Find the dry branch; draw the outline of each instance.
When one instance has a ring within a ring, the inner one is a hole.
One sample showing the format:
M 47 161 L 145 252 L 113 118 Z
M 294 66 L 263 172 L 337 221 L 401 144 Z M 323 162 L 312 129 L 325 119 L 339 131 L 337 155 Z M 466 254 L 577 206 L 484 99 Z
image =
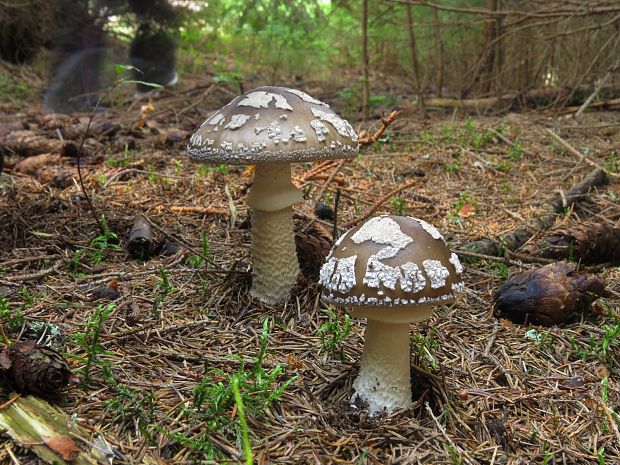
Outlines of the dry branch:
M 484 238 L 480 240 L 466 244 L 461 248 L 467 251 L 472 251 L 483 254 L 495 256 L 503 254 L 503 250 L 513 251 L 518 249 L 530 239 L 535 233 L 549 229 L 555 222 L 557 214 L 585 196 L 594 188 L 608 182 L 608 178 L 606 172 L 601 169 L 596 169 L 588 174 L 583 180 L 574 186 L 564 195 L 557 194 L 544 205 L 542 214 L 530 224 L 517 229 L 496 239 Z
M 410 180 L 401 185 L 397 188 L 391 191 L 384 195 L 372 206 L 368 209 L 359 217 L 347 222 L 342 225 L 342 228 L 348 229 L 360 223 L 368 218 L 380 208 L 388 199 L 406 189 L 411 187 L 415 185 L 416 181 L 414 180 Z
M 620 177 L 620 175 L 615 173 L 608 172 L 601 166 L 595 162 L 591 160 L 581 153 L 551 129 L 546 129 L 546 132 L 556 141 L 574 155 L 578 157 L 580 161 L 584 161 L 590 165 L 600 170 L 606 171 L 606 175 L 613 177 Z

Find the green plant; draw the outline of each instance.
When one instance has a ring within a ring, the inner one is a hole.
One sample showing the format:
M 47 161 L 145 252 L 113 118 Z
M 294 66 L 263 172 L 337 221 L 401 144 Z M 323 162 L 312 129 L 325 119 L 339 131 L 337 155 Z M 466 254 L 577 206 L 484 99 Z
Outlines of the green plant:
M 513 145 L 509 151 L 508 156 L 511 161 L 515 162 L 520 160 L 522 156 L 522 145 L 519 139 L 515 138 Z
M 100 305 L 95 309 L 93 314 L 83 325 L 83 331 L 76 333 L 72 341 L 81 348 L 85 354 L 84 356 L 72 356 L 84 364 L 80 369 L 83 376 L 82 384 L 87 387 L 90 380 L 91 370 L 93 365 L 97 365 L 103 367 L 109 365 L 109 362 L 98 358 L 102 355 L 109 355 L 110 353 L 103 348 L 100 343 L 100 337 L 105 322 L 108 317 L 116 308 L 116 304 L 109 304 L 106 306 Z
M 328 322 L 324 323 L 317 329 L 317 333 L 320 337 L 322 350 L 329 353 L 332 357 L 338 355 L 341 359 L 345 359 L 345 355 L 341 345 L 351 332 L 351 319 L 349 315 L 345 313 L 341 319 L 337 313 L 328 309 L 322 309 L 323 313 L 327 314 L 329 318 Z
M 105 160 L 106 166 L 114 168 L 115 167 L 127 167 L 131 163 L 130 152 L 128 144 L 125 144 L 122 158 L 116 158 L 112 157 Z
M 110 366 L 103 366 L 102 370 L 105 378 L 108 383 L 115 391 L 115 396 L 109 399 L 104 402 L 104 410 L 108 413 L 114 416 L 114 421 L 119 420 L 124 424 L 133 424 L 137 419 L 137 427 L 145 434 L 146 428 L 152 421 L 155 409 L 155 398 L 153 393 L 145 391 L 141 389 L 130 389 L 115 379 Z
M 158 184 L 162 182 L 162 178 L 157 173 L 155 169 L 154 165 L 150 164 L 148 166 L 148 174 L 147 178 L 150 182 L 154 184 Z
M 456 465 L 463 465 L 464 462 L 463 459 L 453 446 L 449 444 L 445 444 L 453 464 Z
M 202 255 L 193 255 L 189 257 L 186 261 L 187 264 L 195 268 L 198 268 L 202 266 L 206 259 L 212 262 L 213 256 L 211 250 L 210 242 L 208 233 L 204 232 L 202 235 Z
M 612 151 L 609 156 L 609 158 L 604 164 L 604 168 L 608 171 L 612 173 L 619 173 L 620 171 L 620 158 L 615 151 Z
M 439 366 L 436 358 L 434 354 L 439 348 L 439 341 L 436 335 L 437 333 L 437 328 L 432 326 L 426 335 L 424 335 L 414 332 L 410 335 L 411 344 L 416 356 L 417 363 L 421 364 L 426 370 L 431 371 L 437 370 Z
M 246 459 L 246 465 L 253 465 L 253 459 L 251 447 L 249 439 L 248 428 L 244 405 L 239 386 L 239 380 L 237 376 L 234 376 L 231 381 L 234 398 L 239 418 L 243 446 Z
M 220 369 L 211 369 L 205 363 L 205 373 L 194 389 L 192 404 L 183 408 L 183 412 L 191 423 L 204 425 L 200 428 L 206 431 L 191 438 L 181 433 L 169 432 L 154 424 L 157 430 L 194 451 L 205 454 L 213 460 L 218 459 L 220 451 L 212 446 L 209 433 L 220 433 L 232 432 L 241 438 L 247 460 L 252 458 L 249 440 L 249 432 L 245 418 L 248 413 L 261 418 L 267 409 L 280 398 L 297 377 L 283 377 L 285 370 L 283 366 L 279 364 L 268 370 L 264 365 L 268 344 L 270 320 L 264 319 L 262 326 L 257 356 L 252 360 L 248 367 L 242 357 L 238 358 L 239 367 L 233 372 L 228 373 Z M 238 422 L 228 412 L 236 406 Z
M 505 172 L 509 171 L 512 166 L 511 162 L 505 161 L 499 161 L 495 163 L 494 164 L 494 168 L 499 171 L 504 172 Z
M 504 263 L 499 262 L 495 262 L 492 264 L 492 268 L 495 269 L 495 276 L 499 278 L 505 279 L 507 278 L 509 274 L 509 270 L 508 266 Z
M 29 308 L 33 306 L 34 306 L 34 297 L 31 293 L 29 289 L 26 285 L 22 285 L 22 286 L 19 291 L 20 296 L 22 299 L 22 308 L 25 309 Z
M 454 173 L 458 172 L 461 167 L 461 163 L 460 156 L 459 154 L 452 154 L 453 161 L 446 164 L 444 168 L 446 172 L 450 173 Z
M 24 322 L 24 316 L 23 312 L 19 309 L 11 310 L 8 302 L 5 297 L 0 297 L 0 324 L 6 321 L 7 327 L 10 331 L 17 331 L 23 326 Z
M 210 173 L 214 173 L 226 176 L 228 173 L 228 165 L 223 164 L 219 164 L 215 166 L 211 166 L 202 164 L 198 167 L 196 172 L 197 176 L 205 177 Z
M 118 242 L 118 236 L 110 230 L 106 219 L 103 214 L 101 217 L 101 223 L 104 230 L 102 234 L 94 238 L 90 243 L 90 247 L 95 250 L 89 255 L 90 260 L 92 264 L 100 264 L 104 259 L 105 254 L 108 249 L 119 249 Z
M 543 462 L 542 460 L 541 465 L 549 465 L 549 464 L 554 457 L 554 453 L 550 451 L 545 452 L 545 453 L 543 457 Z
M 402 197 L 398 196 L 399 197 L 394 197 L 390 198 L 390 203 L 392 208 L 393 214 L 401 216 L 405 214 L 406 201 L 405 203 L 405 201 Z
M 157 317 L 157 311 L 167 295 L 174 291 L 174 287 L 171 282 L 169 272 L 161 265 L 158 270 L 159 279 L 157 283 L 155 284 L 154 291 L 156 294 L 151 311 L 153 317 Z

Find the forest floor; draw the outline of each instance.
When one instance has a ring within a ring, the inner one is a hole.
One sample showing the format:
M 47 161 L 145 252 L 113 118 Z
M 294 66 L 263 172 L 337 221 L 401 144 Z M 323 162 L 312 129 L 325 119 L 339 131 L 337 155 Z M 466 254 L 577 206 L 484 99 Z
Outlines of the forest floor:
M 240 416 L 231 385 L 234 378 L 240 385 L 254 462 L 258 464 L 593 464 L 620 463 L 620 268 L 609 266 L 592 269 L 606 281 L 612 297 L 595 302 L 590 313 L 553 327 L 519 325 L 494 317 L 492 294 L 510 275 L 542 265 L 516 256 L 496 259 L 462 255 L 466 290 L 457 302 L 437 309 L 432 319 L 411 326 L 413 405 L 388 416 L 371 417 L 348 403 L 363 347 L 364 320 L 346 320 L 345 310 L 323 305 L 315 279 L 301 275 L 289 301 L 271 307 L 249 297 L 250 232 L 245 197 L 253 178 L 249 166 L 209 167 L 190 163 L 184 151 L 187 137 L 208 115 L 234 97 L 237 91 L 207 82 L 200 87 L 182 88 L 146 103 L 121 98 L 95 116 L 84 162 L 85 182 L 98 217 L 104 214 L 109 231 L 102 235 L 79 189 L 74 157 L 50 157 L 44 166 L 15 169 L 22 156 L 9 155 L 0 182 L 0 304 L 5 332 L 11 340 L 36 337 L 32 322 L 46 322 L 46 339 L 60 347 L 83 382 L 67 390 L 59 405 L 66 415 L 96 435 L 103 435 L 116 453 L 112 463 L 236 463 L 244 461 Z M 340 225 L 371 212 L 405 214 L 421 218 L 441 229 L 453 251 L 480 237 L 496 237 L 532 222 L 549 199 L 579 182 L 598 164 L 612 173 L 620 173 L 620 113 L 587 113 L 579 125 L 541 112 L 469 117 L 434 113 L 423 122 L 412 109 L 406 109 L 375 144 L 345 164 L 295 165 L 293 177 L 308 199 L 296 208 L 296 228 L 331 239 L 332 223 L 316 220 L 312 207 L 319 194 L 331 206 L 340 188 L 339 221 Z M 90 115 L 55 116 L 8 102 L 0 107 L 0 126 L 9 132 L 24 128 L 45 139 L 78 144 Z M 556 225 L 569 225 L 585 219 L 620 222 L 620 181 L 612 176 L 609 182 L 557 216 Z M 144 261 L 131 259 L 124 246 L 137 214 L 144 214 L 153 225 L 155 238 L 168 244 L 164 253 Z M 37 463 L 26 450 L 4 436 L 0 437 L 0 463 Z M 317 82 L 300 87 L 342 111 L 336 94 Z M 579 157 L 550 137 L 549 128 L 586 156 Z M 381 124 L 377 119 L 365 124 L 351 122 L 357 130 L 375 131 Z

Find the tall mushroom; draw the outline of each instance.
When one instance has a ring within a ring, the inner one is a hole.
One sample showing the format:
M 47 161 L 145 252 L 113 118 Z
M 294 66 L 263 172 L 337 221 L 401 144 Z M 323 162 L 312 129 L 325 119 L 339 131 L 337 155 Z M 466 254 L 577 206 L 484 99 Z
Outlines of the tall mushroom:
M 246 92 L 209 117 L 192 135 L 187 150 L 192 160 L 211 164 L 256 165 L 255 179 L 247 200 L 254 213 L 252 236 L 252 261 L 253 277 L 251 295 L 269 304 L 277 303 L 286 297 L 296 280 L 299 270 L 293 233 L 292 205 L 303 201 L 303 194 L 291 182 L 291 163 L 354 157 L 358 151 L 357 135 L 348 122 L 340 118 L 324 103 L 299 90 L 265 86 Z
M 358 397 L 368 403 L 368 410 L 373 413 L 405 407 L 411 403 L 409 329 L 409 324 L 431 318 L 435 306 L 451 302 L 465 288 L 461 278 L 463 269 L 456 254 L 449 250 L 442 236 L 435 227 L 420 219 L 400 216 L 381 216 L 375 217 L 345 233 L 336 243 L 321 270 L 320 283 L 323 288 L 322 301 L 352 308 L 351 316 L 368 318 L 364 348 L 359 375 L 355 381 L 353 400 Z

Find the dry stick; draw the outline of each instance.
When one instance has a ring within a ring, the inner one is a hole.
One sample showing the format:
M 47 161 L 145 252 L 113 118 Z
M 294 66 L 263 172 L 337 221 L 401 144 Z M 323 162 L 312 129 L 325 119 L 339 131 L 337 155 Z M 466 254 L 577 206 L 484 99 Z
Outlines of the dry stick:
M 60 259 L 51 267 L 37 272 L 5 277 L 9 281 L 17 281 L 21 282 L 28 281 L 41 278 L 52 274 L 56 272 L 61 268 L 64 263 L 64 259 Z
M 577 150 L 551 129 L 546 129 L 546 132 L 550 135 L 561 145 L 568 150 L 574 155 L 578 157 L 580 161 L 584 161 L 590 165 L 599 169 L 605 171 L 608 176 L 616 177 L 620 177 L 620 174 L 614 173 L 609 172 L 601 166 L 595 162 L 591 160 Z
M 337 241 L 339 235 L 337 223 L 338 223 L 338 215 L 339 205 L 341 194 L 341 190 L 337 188 L 336 192 L 334 204 L 334 216 L 333 223 L 332 240 L 333 242 Z
M 618 60 L 600 81 L 599 81 L 591 95 L 590 95 L 573 116 L 576 119 L 578 119 L 591 103 L 598 95 L 600 91 L 618 67 L 620 63 Z
M 608 182 L 608 178 L 606 172 L 602 169 L 596 169 L 591 172 L 580 182 L 571 188 L 565 195 L 557 194 L 543 206 L 543 213 L 529 225 L 520 228 L 512 232 L 503 235 L 496 239 L 485 238 L 464 245 L 462 249 L 468 251 L 495 256 L 501 255 L 504 249 L 510 251 L 516 250 L 528 241 L 536 232 L 545 230 L 551 227 L 554 223 L 558 214 L 564 209 L 569 207 L 589 193 L 593 188 L 604 184 Z
M 342 228 L 348 229 L 356 225 L 365 220 L 369 217 L 387 201 L 391 197 L 399 193 L 404 190 L 413 186 L 417 182 L 414 180 L 409 180 L 397 188 L 391 191 L 384 195 L 371 207 L 363 214 L 359 217 L 347 222 L 342 225 Z
M 398 115 L 398 111 L 392 111 L 386 118 L 382 118 L 381 122 L 382 126 L 373 136 L 367 135 L 361 136 L 357 139 L 361 148 L 368 146 L 378 141 L 378 140 L 383 134 L 389 125 L 396 119 Z
M 322 162 L 315 166 L 311 169 L 307 171 L 300 176 L 295 178 L 295 181 L 302 182 L 308 180 L 314 176 L 324 172 L 331 168 L 335 166 L 337 162 L 334 160 L 327 160 L 329 161 Z
M 473 465 L 473 462 L 469 458 L 466 452 L 459 447 L 448 435 L 443 425 L 439 421 L 439 420 L 434 414 L 427 401 L 425 403 L 425 407 L 431 417 L 445 438 L 450 444 L 454 451 L 459 454 L 459 457 L 464 461 L 468 463 Z
M 88 122 L 77 151 L 77 168 L 79 183 L 83 194 L 86 200 L 92 215 L 96 222 L 102 235 L 106 233 L 105 229 L 98 217 L 95 208 L 84 184 L 81 168 L 82 151 L 85 141 L 88 136 L 91 124 L 98 109 L 102 101 L 123 81 L 119 80 L 101 97 L 97 101 L 89 118 Z

